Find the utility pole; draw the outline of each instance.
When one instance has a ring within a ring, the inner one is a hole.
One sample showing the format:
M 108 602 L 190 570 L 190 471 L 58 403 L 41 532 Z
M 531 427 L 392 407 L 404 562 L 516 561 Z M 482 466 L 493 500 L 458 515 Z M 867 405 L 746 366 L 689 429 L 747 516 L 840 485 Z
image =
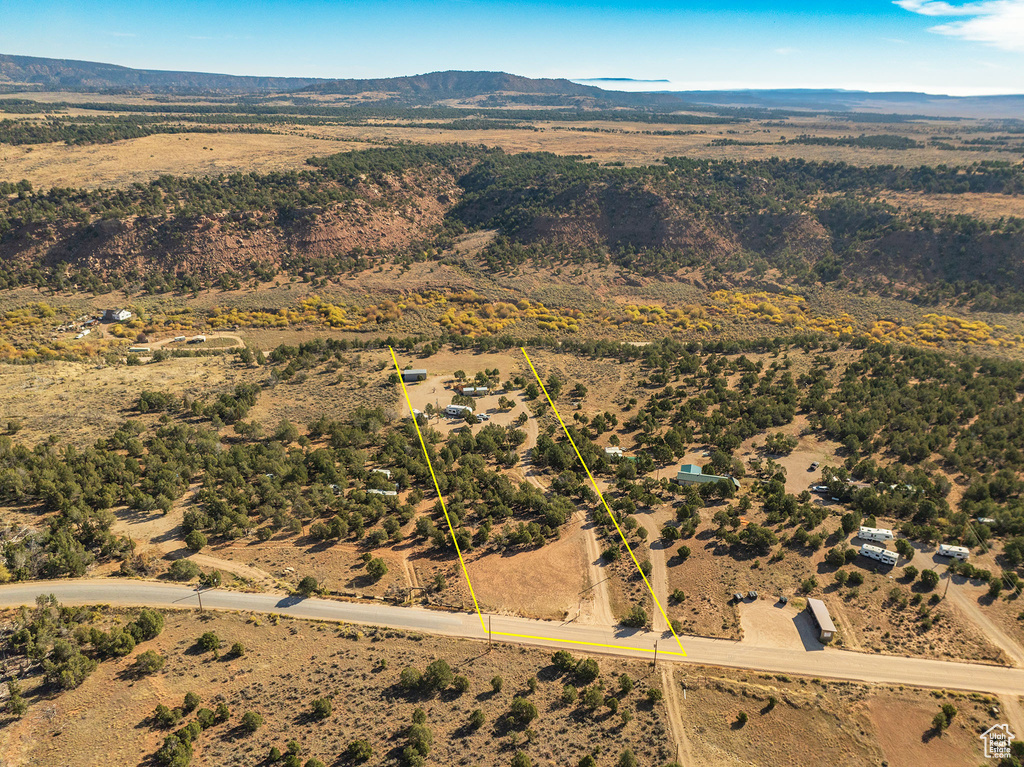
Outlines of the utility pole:
M 658 648 L 658 644 L 656 641 L 654 644 L 654 665 L 655 669 L 657 666 Z
M 489 614 L 488 619 L 488 652 L 492 651 L 492 642 L 491 621 L 491 617 Z
M 952 579 L 952 575 L 947 568 L 946 574 L 947 576 L 947 581 L 946 586 L 944 590 L 943 596 L 943 600 L 945 599 L 948 592 L 950 583 Z
M 199 602 L 199 608 L 200 612 L 203 612 L 203 609 L 201 597 L 201 586 L 197 584 L 196 591 Z

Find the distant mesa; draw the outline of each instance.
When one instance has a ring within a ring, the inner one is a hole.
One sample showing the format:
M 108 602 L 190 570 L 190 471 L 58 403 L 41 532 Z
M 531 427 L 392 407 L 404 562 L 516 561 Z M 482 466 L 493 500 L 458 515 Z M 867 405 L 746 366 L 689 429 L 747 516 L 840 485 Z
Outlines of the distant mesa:
M 642 83 L 667 83 L 671 81 L 667 79 L 643 79 L 624 77 L 601 77 L 597 78 L 573 78 L 573 82 L 619 82 Z
M 314 94 L 360 97 L 360 104 L 373 101 L 418 106 L 470 100 L 481 106 L 527 105 L 579 109 L 629 108 L 665 112 L 683 110 L 712 111 L 789 110 L 813 112 L 867 112 L 937 117 L 1024 118 L 1024 95 L 958 97 L 910 92 L 873 92 L 832 89 L 801 89 L 694 91 L 672 91 L 670 80 L 605 77 L 577 80 L 561 78 L 531 78 L 504 72 L 486 71 L 445 71 L 390 78 L 346 79 L 241 76 L 211 73 L 135 69 L 106 63 L 0 54 L 0 93 L 43 91 L 195 95 L 292 94 L 295 99 Z M 644 91 L 644 84 L 656 86 Z

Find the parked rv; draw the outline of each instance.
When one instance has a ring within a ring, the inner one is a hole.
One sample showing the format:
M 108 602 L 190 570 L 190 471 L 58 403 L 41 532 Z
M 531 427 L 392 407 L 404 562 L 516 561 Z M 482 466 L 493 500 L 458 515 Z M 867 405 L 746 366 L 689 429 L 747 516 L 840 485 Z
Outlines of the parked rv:
M 966 547 L 958 546 L 953 546 L 944 544 L 940 544 L 938 551 L 938 555 L 952 558 L 964 561 L 968 560 L 970 552 Z
M 894 535 L 892 531 L 887 529 L 874 528 L 861 526 L 857 535 L 857 537 L 863 540 L 880 541 L 885 541 L 894 539 Z
M 869 544 L 864 544 L 860 549 L 860 555 L 883 563 L 883 564 L 891 566 L 896 564 L 898 560 L 898 554 L 881 547 L 874 546 Z

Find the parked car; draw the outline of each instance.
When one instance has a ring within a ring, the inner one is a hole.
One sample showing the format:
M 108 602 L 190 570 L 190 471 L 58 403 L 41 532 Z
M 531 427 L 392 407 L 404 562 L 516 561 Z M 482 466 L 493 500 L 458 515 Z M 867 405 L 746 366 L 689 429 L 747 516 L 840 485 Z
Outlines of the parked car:
M 809 468 L 808 471 L 814 471 L 818 469 L 820 464 L 816 461 L 811 463 Z

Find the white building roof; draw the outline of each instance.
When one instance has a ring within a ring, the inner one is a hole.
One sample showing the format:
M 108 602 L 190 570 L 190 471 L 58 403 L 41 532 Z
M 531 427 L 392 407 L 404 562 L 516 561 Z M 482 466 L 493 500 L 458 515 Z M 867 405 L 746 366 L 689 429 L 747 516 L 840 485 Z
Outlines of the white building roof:
M 807 601 L 808 607 L 811 611 L 820 629 L 824 632 L 836 633 L 836 628 L 823 601 L 817 599 L 809 598 Z

